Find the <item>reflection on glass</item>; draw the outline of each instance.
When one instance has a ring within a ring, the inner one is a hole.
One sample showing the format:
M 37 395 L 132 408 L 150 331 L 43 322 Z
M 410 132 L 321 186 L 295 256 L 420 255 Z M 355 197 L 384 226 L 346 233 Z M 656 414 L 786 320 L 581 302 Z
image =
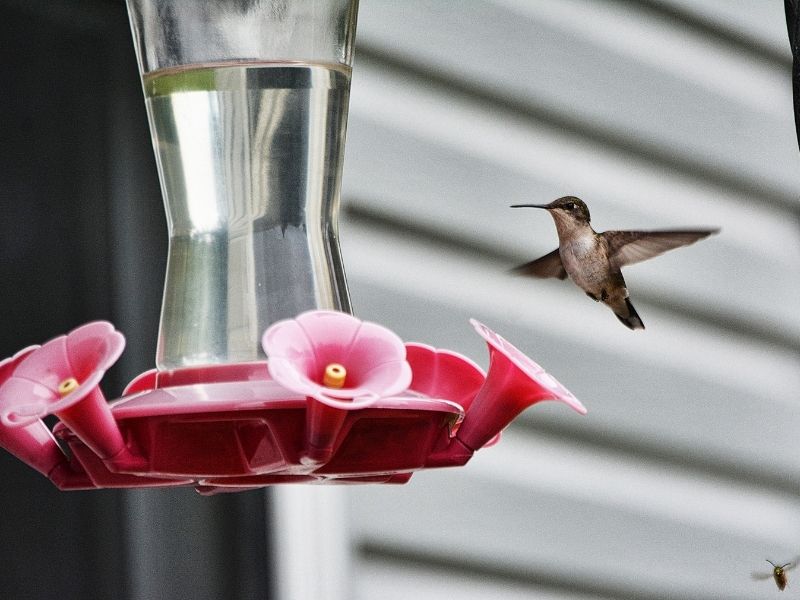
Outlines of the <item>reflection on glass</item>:
M 342 65 L 289 63 L 224 63 L 152 72 L 143 77 L 147 104 L 168 215 L 170 247 L 157 362 L 162 369 L 198 364 L 262 359 L 259 336 L 269 324 L 311 308 L 350 309 L 339 250 L 335 218 L 340 190 L 340 177 L 349 93 L 350 68 Z

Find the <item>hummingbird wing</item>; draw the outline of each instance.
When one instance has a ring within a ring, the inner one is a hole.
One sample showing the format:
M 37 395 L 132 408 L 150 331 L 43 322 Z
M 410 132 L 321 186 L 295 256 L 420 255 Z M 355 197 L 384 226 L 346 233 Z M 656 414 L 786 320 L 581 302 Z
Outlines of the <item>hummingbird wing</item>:
M 530 276 L 541 278 L 547 278 L 554 277 L 561 280 L 566 279 L 567 273 L 562 263 L 558 247 L 557 249 L 537 259 L 521 265 L 513 269 L 512 272 L 519 275 Z
M 649 231 L 609 231 L 599 234 L 607 243 L 609 260 L 614 267 L 619 268 L 623 266 L 640 262 L 659 255 L 669 250 L 691 244 L 712 234 L 717 233 L 720 229 L 699 229 L 695 230 Z

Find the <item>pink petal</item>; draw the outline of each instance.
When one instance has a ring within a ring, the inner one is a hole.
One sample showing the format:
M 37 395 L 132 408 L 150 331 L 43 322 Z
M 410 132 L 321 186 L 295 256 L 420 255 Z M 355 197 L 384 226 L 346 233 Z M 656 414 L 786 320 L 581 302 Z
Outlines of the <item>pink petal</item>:
M 308 311 L 298 316 L 296 320 L 305 333 L 308 339 L 312 342 L 314 354 L 317 360 L 316 369 L 323 370 L 327 364 L 334 362 L 345 363 L 347 359 L 347 350 L 362 333 L 364 323 L 349 314 L 331 311 Z
M 395 395 L 405 391 L 411 383 L 412 373 L 409 364 L 404 360 L 395 360 L 377 365 L 362 375 L 362 380 L 357 388 L 349 390 L 353 396 L 371 392 L 383 397 Z M 335 392 L 345 391 L 344 389 Z
M 266 330 L 262 338 L 262 345 L 270 361 L 274 358 L 283 358 L 293 362 L 308 375 L 317 369 L 317 364 L 312 343 L 299 323 L 292 318 L 275 323 Z
M 67 357 L 66 336 L 61 336 L 48 342 L 27 356 L 14 371 L 14 376 L 21 377 L 39 383 L 56 392 L 60 383 L 66 379 L 73 376 L 71 366 Z
M 436 349 L 430 345 L 414 342 L 409 342 L 405 344 L 406 348 L 406 356 L 412 370 L 412 381 L 410 385 L 411 389 L 429 396 L 433 396 L 437 387 L 438 375 L 438 362 L 435 357 L 436 355 Z
M 320 402 L 334 408 L 345 410 L 355 410 L 369 407 L 382 398 L 378 394 L 370 391 L 365 391 L 362 393 L 340 397 L 334 397 L 327 392 L 339 392 L 342 390 L 333 390 L 329 388 L 321 388 L 321 390 L 311 396 Z
M 11 357 L 5 359 L 0 362 L 0 384 L 10 377 L 16 368 L 27 356 L 40 347 L 39 345 L 32 345 L 21 350 Z
M 34 381 L 17 377 L 12 377 L 0 387 L 0 420 L 4 425 L 12 427 L 25 426 L 48 414 L 47 409 L 48 405 L 57 398 L 56 394 L 45 386 Z
M 363 322 L 355 338 L 346 350 L 340 362 L 344 364 L 355 381 L 355 385 L 362 385 L 369 370 L 373 369 L 375 365 L 380 365 L 384 363 L 399 361 L 405 361 L 406 355 L 406 350 L 401 339 L 394 333 L 380 325 L 369 322 Z
M 268 369 L 271 376 L 274 380 L 284 387 L 296 393 L 308 396 L 313 395 L 321 390 L 322 386 L 315 383 L 301 372 L 292 361 L 282 357 L 273 358 L 268 361 Z
M 434 398 L 446 399 L 457 403 L 467 410 L 485 380 L 485 374 L 481 368 L 470 359 L 454 351 L 434 348 L 425 344 L 406 343 L 407 358 L 413 372 L 412 389 Z
M 67 335 L 67 356 L 72 368 L 72 375 L 82 383 L 89 377 L 91 372 L 100 371 L 102 375 L 119 357 L 124 349 L 125 343 L 124 337 L 109 323 L 104 321 L 96 321 L 81 326 L 75 329 Z

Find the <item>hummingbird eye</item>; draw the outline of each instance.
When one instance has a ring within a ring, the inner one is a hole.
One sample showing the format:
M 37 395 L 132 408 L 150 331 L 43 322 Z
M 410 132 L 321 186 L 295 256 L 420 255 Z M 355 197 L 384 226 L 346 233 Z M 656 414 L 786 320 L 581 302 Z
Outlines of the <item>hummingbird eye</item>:
M 564 208 L 569 211 L 573 210 L 575 208 L 575 204 L 571 202 L 569 202 L 564 205 Z

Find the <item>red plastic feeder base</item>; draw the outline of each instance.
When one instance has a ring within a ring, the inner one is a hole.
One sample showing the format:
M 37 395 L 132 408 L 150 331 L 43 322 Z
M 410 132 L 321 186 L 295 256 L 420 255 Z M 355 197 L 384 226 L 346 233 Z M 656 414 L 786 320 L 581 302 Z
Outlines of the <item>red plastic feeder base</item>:
M 98 384 L 107 369 L 121 353 L 125 339 L 107 322 L 93 322 L 38 347 L 30 347 L 0 363 L 0 445 L 46 476 L 61 490 L 112 488 L 193 486 L 202 494 L 233 492 L 286 483 L 350 484 L 403 484 L 419 469 L 465 465 L 476 450 L 496 442 L 502 429 L 525 408 L 542 400 L 557 400 L 584 414 L 583 405 L 544 370 L 501 337 L 479 323 L 472 324 L 489 345 L 490 360 L 489 374 L 459 353 L 403 341 L 383 327 L 330 311 L 311 311 L 269 327 L 262 340 L 270 361 L 209 366 L 167 371 L 150 371 L 135 378 L 118 401 L 107 404 Z M 41 418 L 52 413 L 61 419 L 51 434 Z M 69 458 L 59 447 L 56 437 L 71 450 Z

